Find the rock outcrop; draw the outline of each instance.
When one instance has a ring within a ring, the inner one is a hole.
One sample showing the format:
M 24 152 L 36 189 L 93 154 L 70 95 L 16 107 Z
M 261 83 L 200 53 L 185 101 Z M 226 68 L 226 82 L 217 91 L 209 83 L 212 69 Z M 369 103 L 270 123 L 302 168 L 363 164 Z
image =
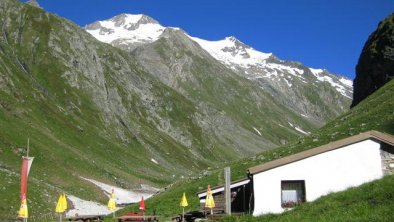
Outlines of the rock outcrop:
M 363 49 L 356 67 L 356 77 L 354 81 L 354 90 L 352 107 L 356 105 L 393 78 L 394 74 L 394 13 L 379 23 L 378 28 L 369 37 Z

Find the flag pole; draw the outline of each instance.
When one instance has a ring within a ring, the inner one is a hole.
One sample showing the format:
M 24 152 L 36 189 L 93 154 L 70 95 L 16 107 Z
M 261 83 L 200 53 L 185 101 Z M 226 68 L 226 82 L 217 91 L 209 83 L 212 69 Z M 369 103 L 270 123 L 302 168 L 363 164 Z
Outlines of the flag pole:
M 182 222 L 185 222 L 184 217 L 184 207 L 181 208 L 183 209 L 182 216 Z
M 21 205 L 18 213 L 18 217 L 23 219 L 22 222 L 27 222 L 28 220 L 27 196 L 27 184 L 28 176 L 31 164 L 34 157 L 30 158 L 29 155 L 29 139 L 28 137 L 26 151 L 26 156 L 22 156 L 22 163 L 20 181 L 20 191 Z
M 28 137 L 27 146 L 27 157 L 29 157 L 29 139 Z
M 29 139 L 28 137 L 27 146 L 27 152 L 26 154 L 28 159 L 29 155 Z M 28 220 L 27 216 L 24 220 L 25 220 L 25 222 L 29 221 Z M 27 203 L 27 197 L 26 199 L 26 205 Z

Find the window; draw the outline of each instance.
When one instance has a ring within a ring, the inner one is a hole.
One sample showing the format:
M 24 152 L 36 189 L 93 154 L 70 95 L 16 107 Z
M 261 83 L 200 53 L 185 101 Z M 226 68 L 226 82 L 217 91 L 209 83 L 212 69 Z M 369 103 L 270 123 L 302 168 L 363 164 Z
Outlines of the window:
M 301 181 L 282 181 L 281 184 L 281 192 L 282 200 L 281 202 L 282 208 L 291 208 L 297 205 L 304 203 L 306 199 L 305 196 L 305 181 L 303 180 Z

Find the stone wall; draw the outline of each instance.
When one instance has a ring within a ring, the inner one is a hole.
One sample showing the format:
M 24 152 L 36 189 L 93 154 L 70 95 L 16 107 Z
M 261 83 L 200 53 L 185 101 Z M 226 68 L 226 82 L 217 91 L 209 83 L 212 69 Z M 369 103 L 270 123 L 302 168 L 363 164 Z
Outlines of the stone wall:
M 381 152 L 382 162 L 382 166 L 383 174 L 386 175 L 393 175 L 394 173 L 394 147 L 384 144 L 382 144 Z

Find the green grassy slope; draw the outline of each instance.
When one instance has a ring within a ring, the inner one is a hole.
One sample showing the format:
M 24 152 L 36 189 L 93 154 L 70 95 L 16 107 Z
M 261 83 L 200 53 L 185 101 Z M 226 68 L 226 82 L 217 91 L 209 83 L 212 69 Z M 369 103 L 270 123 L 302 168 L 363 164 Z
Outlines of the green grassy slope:
M 394 134 L 394 96 L 394 81 L 391 81 L 377 91 L 347 113 L 339 117 L 314 133 L 307 137 L 301 137 L 290 144 L 276 149 L 264 152 L 254 157 L 235 162 L 231 164 L 232 180 L 239 179 L 245 177 L 247 168 L 316 147 L 337 140 L 369 130 L 376 130 L 390 134 Z M 179 201 L 184 190 L 188 195 L 190 206 L 185 210 L 196 210 L 199 206 L 196 192 L 206 189 L 208 183 L 212 186 L 223 184 L 223 169 L 211 170 L 210 175 L 195 179 L 193 178 L 179 182 L 165 192 L 146 201 L 148 212 L 152 212 L 156 208 L 156 212 L 164 218 L 168 218 L 181 212 Z M 394 186 L 392 176 L 381 182 L 376 182 L 366 186 L 384 186 L 384 187 L 375 189 L 378 194 L 385 186 Z M 370 194 L 371 202 L 381 202 L 382 207 L 386 207 L 381 211 L 377 211 L 376 216 L 381 212 L 393 207 L 382 199 L 382 194 L 377 196 L 376 201 Z M 133 210 L 137 211 L 137 205 L 132 208 L 127 208 L 119 213 Z M 363 193 L 363 189 L 369 189 L 363 187 L 361 191 L 356 190 L 350 192 L 358 192 Z M 331 221 L 327 213 L 327 218 L 321 221 Z M 355 213 L 359 206 L 355 206 L 354 211 L 349 211 Z M 327 202 L 326 208 L 330 208 L 330 203 Z M 387 195 L 393 195 L 392 190 Z M 305 207 L 305 211 L 309 210 Z

